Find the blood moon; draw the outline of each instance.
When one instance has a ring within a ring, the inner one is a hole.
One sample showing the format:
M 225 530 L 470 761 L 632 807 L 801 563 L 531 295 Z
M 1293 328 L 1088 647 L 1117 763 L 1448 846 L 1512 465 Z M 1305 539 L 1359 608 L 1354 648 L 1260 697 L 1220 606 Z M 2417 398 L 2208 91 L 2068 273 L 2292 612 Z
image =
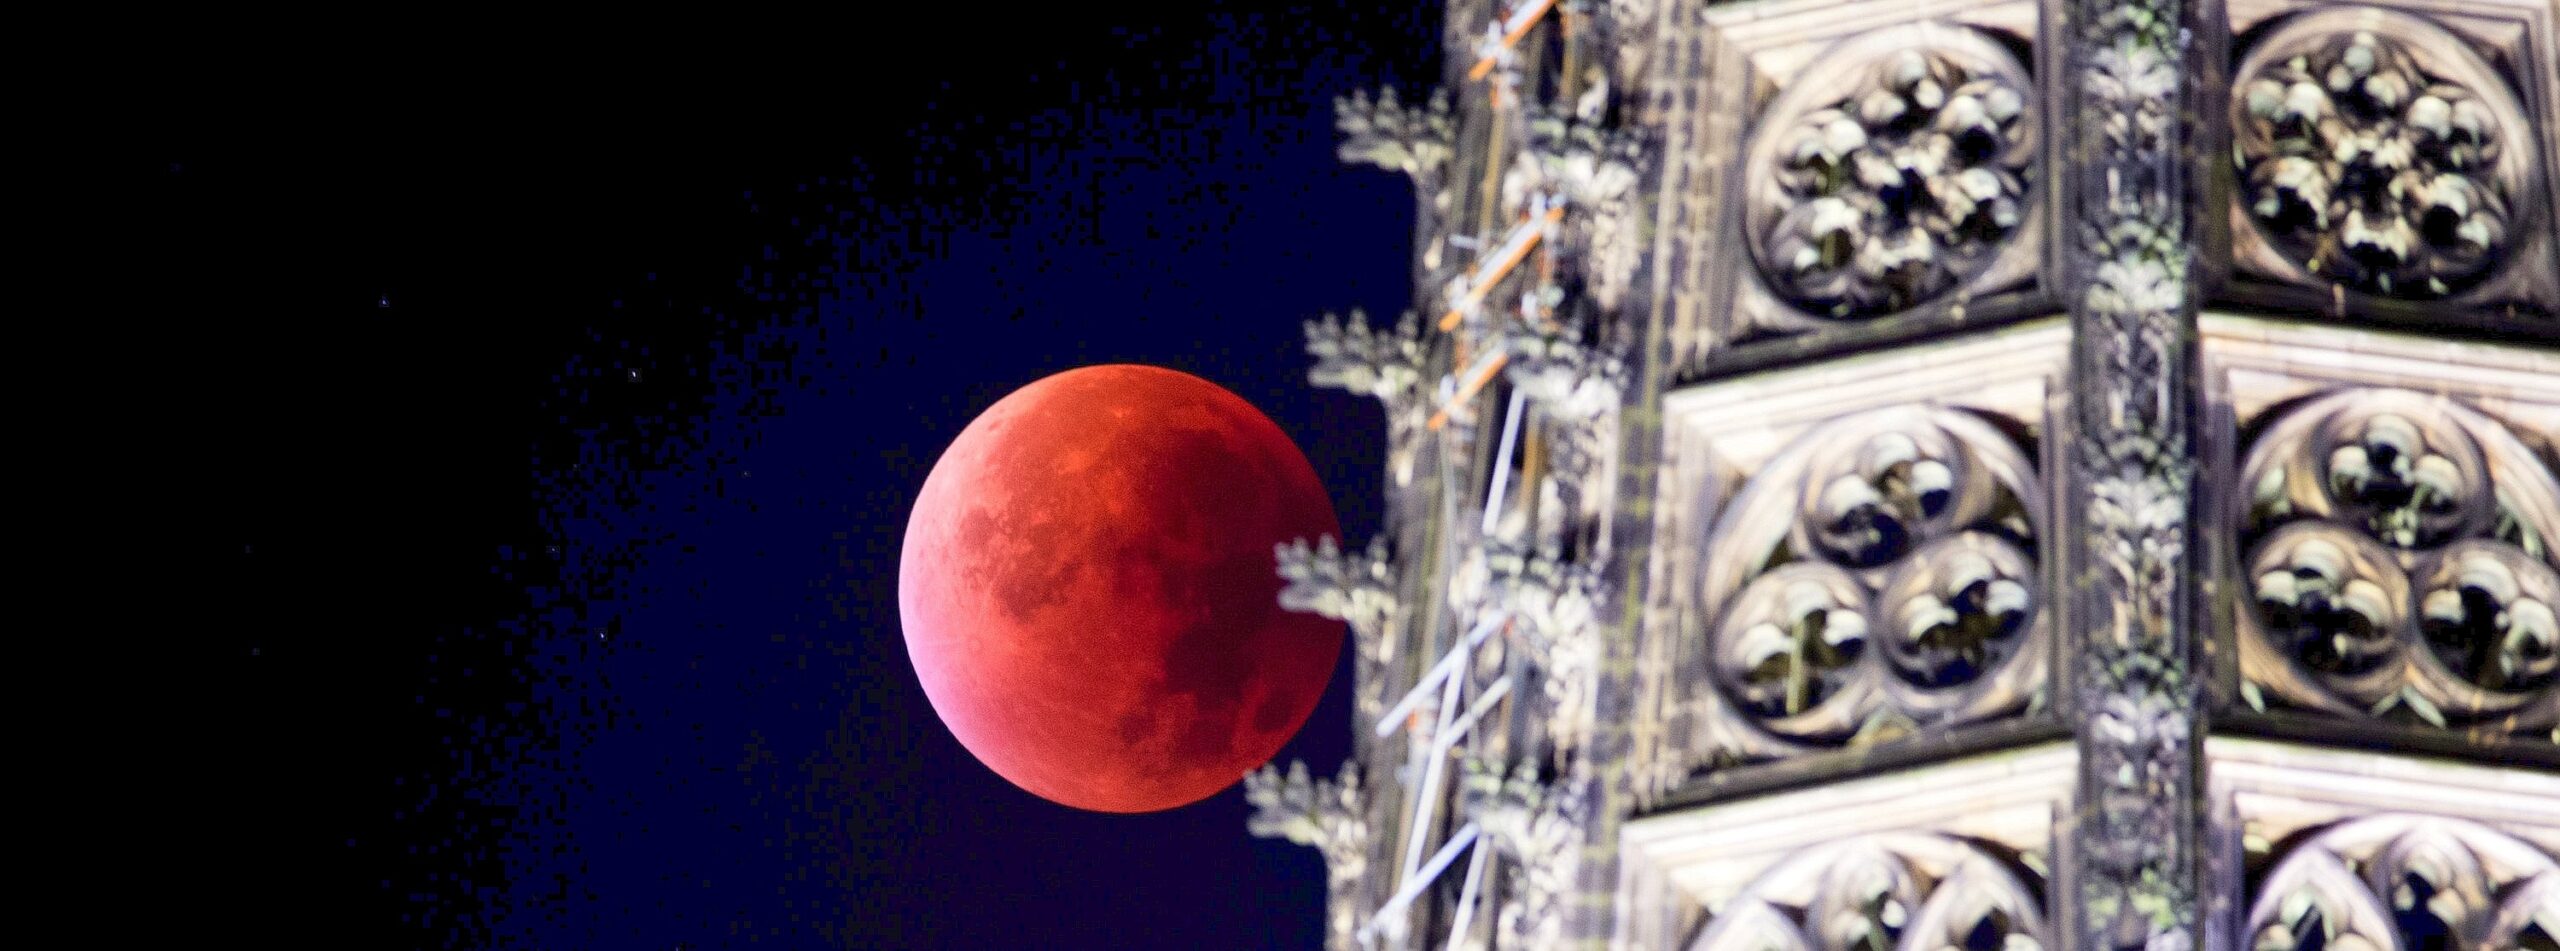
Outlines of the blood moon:
M 1000 776 L 1045 799 L 1086 810 L 1129 813 L 1162 810 L 1202 800 L 1269 759 L 1307 719 L 1329 679 L 1344 638 L 1340 623 L 1280 609 L 1274 547 L 1285 540 L 1339 535 L 1336 513 L 1310 465 L 1290 438 L 1250 404 L 1214 384 L 1176 371 L 1132 364 L 1077 368 L 1035 382 L 1001 399 L 965 428 L 927 477 L 908 524 L 899 568 L 899 602 L 907 650 L 935 710 L 966 748 Z

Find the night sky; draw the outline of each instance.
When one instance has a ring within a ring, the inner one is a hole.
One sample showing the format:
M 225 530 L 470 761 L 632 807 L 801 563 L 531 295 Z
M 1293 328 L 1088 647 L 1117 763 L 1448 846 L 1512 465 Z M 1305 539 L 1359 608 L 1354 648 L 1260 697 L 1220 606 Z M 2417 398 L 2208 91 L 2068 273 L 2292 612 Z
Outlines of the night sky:
M 1348 538 L 1377 530 L 1383 431 L 1374 402 L 1306 385 L 1300 321 L 1357 307 L 1390 318 L 1406 306 L 1412 195 L 1402 177 L 1336 162 L 1331 99 L 1384 83 L 1415 92 L 1437 75 L 1440 3 L 860 6 L 811 22 L 667 23 L 549 32 L 493 23 L 445 38 L 374 26 L 326 43 L 200 43 L 175 32 L 116 73 L 140 90 L 114 117 L 138 142 L 113 160 L 100 211 L 139 268 L 126 372 L 164 392 L 143 424 L 170 517 L 148 539 L 176 551 L 193 625 L 173 654 L 187 702 L 151 735 L 151 764 L 183 792 L 154 807 L 183 837 L 150 859 L 192 935 L 244 946 L 378 948 L 1314 948 L 1320 946 L 1323 869 L 1312 850 L 1247 836 L 1240 789 L 1167 814 L 1083 814 L 1031 797 L 977 764 L 934 717 L 897 627 L 896 559 L 910 504 L 941 449 L 980 411 L 1018 386 L 1079 364 L 1145 362 L 1205 376 L 1255 403 L 1298 441 L 1330 488 Z M 1350 739 L 1347 650 L 1322 707 L 1282 756 L 1331 773 Z

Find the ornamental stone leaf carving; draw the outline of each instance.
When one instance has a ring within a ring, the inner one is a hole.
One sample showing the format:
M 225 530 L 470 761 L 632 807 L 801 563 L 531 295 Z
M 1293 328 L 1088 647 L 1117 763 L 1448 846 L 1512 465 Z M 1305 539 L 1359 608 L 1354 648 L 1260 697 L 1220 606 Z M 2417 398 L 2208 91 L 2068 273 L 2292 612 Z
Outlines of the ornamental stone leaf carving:
M 1360 632 L 1364 642 L 1382 636 L 1377 632 L 1398 612 L 1394 563 L 1387 554 L 1384 536 L 1373 539 L 1365 554 L 1345 551 L 1329 535 L 1320 537 L 1312 548 L 1302 539 L 1275 546 L 1276 567 L 1285 584 L 1279 598 L 1285 609 L 1313 613 L 1344 622 Z
M 1361 716 L 1374 718 L 1384 712 L 1384 684 L 1380 671 L 1393 658 L 1395 622 L 1402 607 L 1396 591 L 1398 569 L 1388 553 L 1384 535 L 1374 538 L 1365 553 L 1344 551 L 1331 536 L 1321 536 L 1312 548 L 1302 539 L 1275 546 L 1276 568 L 1284 583 L 1278 601 L 1284 609 L 1311 613 L 1345 622 L 1351 630 L 1357 660 L 1355 701 Z
M 1641 251 L 1637 224 L 1644 196 L 1638 192 L 1644 158 L 1643 140 L 1631 130 L 1603 126 L 1592 118 L 1570 117 L 1558 110 L 1544 109 L 1531 114 L 1529 145 L 1504 183 L 1505 209 L 1518 212 L 1530 187 L 1564 198 L 1569 215 L 1562 239 L 1574 259 L 1570 264 L 1583 276 L 1588 292 L 1604 311 L 1617 308 L 1627 291 Z
M 1309 372 L 1310 384 L 1338 389 L 1378 399 L 1386 411 L 1388 430 L 1388 461 L 1390 475 L 1398 486 L 1410 485 L 1430 409 L 1425 377 L 1428 349 L 1418 315 L 1408 310 L 1394 326 L 1372 328 L 1364 312 L 1354 308 L 1346 321 L 1331 315 L 1304 324 L 1307 352 L 1316 362 Z
M 1899 28 L 1850 39 L 1825 56 L 1817 75 L 1805 77 L 1770 107 L 1748 159 L 1746 221 L 1750 249 L 1770 290 L 1792 306 L 1816 318 L 1863 319 L 1891 314 L 1946 294 L 1974 276 L 2027 220 L 2037 143 L 2033 85 L 2014 56 L 1982 32 L 1933 23 L 1925 32 Z
M 1580 748 L 1592 730 L 1603 627 L 1596 615 L 1609 592 L 1600 572 L 1592 565 L 1532 556 L 1521 559 L 1503 580 L 1503 600 L 1541 685 L 1536 708 L 1545 714 L 1547 741 L 1561 754 Z
M 1341 389 L 1392 404 L 1419 400 L 1427 347 L 1419 329 L 1419 316 L 1408 311 L 1394 327 L 1372 328 L 1364 311 L 1353 309 L 1347 321 L 1330 314 L 1304 325 L 1308 354 L 1317 360 L 1309 373 L 1309 381 L 1316 386 Z
M 1311 779 L 1304 761 L 1293 761 L 1285 775 L 1269 764 L 1243 777 L 1244 794 L 1254 811 L 1248 819 L 1248 832 L 1256 837 L 1277 838 L 1317 849 L 1328 869 L 1327 951 L 1349 951 L 1358 946 L 1355 937 L 1359 920 L 1359 884 L 1367 872 L 1367 852 L 1372 838 L 1365 817 L 1368 805 L 1356 763 L 1347 760 L 1335 780 Z
M 2478 284 L 2500 266 L 2529 210 L 2533 138 L 2513 91 L 2466 43 L 2420 17 L 2369 8 L 2310 14 L 2279 27 L 2253 49 L 2236 72 L 2231 109 L 2240 214 L 2303 277 L 2369 294 L 2416 299 L 2446 298 Z
M 1550 327 L 1506 325 L 1499 336 L 1504 352 L 1512 357 L 1505 363 L 1505 378 L 1554 417 L 1573 423 L 1587 422 L 1619 407 L 1629 376 L 1626 360 L 1616 351 L 1584 342 L 1593 320 L 1579 319 Z
M 1499 947 L 1514 949 L 1552 948 L 1562 942 L 1566 916 L 1591 818 L 1588 776 L 1570 773 L 1542 781 L 1535 763 L 1524 760 L 1506 774 L 1497 763 L 1471 758 L 1462 764 L 1461 811 L 1476 822 L 1492 848 L 1516 864 L 1517 876 L 1497 919 Z
M 1344 137 L 1338 153 L 1344 162 L 1370 165 L 1411 175 L 1419 182 L 1433 180 L 1452 157 L 1455 131 L 1454 119 L 1445 90 L 1435 90 L 1424 105 L 1409 107 L 1401 104 L 1393 87 L 1384 88 L 1373 100 L 1364 90 L 1336 99 L 1336 128 Z

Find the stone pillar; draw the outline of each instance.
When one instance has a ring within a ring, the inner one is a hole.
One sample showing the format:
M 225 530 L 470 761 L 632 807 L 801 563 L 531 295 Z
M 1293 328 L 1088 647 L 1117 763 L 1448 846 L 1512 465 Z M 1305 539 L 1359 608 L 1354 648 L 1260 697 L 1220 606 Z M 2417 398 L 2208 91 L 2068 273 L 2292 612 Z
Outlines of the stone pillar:
M 2198 739 L 2203 731 L 2189 552 L 2195 464 L 2193 374 L 2196 308 L 2195 192 L 2190 186 L 2198 59 L 2194 0 L 2073 0 L 2064 16 L 2066 195 L 2060 241 L 2066 263 L 2062 292 L 2071 314 L 2073 349 L 2066 512 L 2077 521 L 2079 544 L 2065 549 L 2066 659 L 2070 716 L 2081 747 L 2078 793 L 2067 840 L 2060 913 L 2068 948 L 2185 950 L 2197 942 Z

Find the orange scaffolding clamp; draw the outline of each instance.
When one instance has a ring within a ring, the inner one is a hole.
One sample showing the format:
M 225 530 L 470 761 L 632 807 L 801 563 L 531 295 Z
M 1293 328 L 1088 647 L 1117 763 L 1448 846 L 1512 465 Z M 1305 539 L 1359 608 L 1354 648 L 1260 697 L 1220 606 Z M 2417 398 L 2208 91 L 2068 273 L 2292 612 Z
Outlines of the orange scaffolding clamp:
M 1500 26 L 1501 35 L 1491 43 L 1495 47 L 1488 51 L 1473 65 L 1468 74 L 1469 80 L 1479 80 L 1491 72 L 1502 52 L 1511 49 L 1524 36 L 1553 5 L 1554 0 L 1533 0 L 1518 7 Z
M 1444 428 L 1453 409 L 1475 397 L 1507 363 L 1508 354 L 1496 348 L 1487 353 L 1469 373 L 1464 385 L 1434 413 L 1427 423 L 1427 428 L 1436 431 Z
M 1465 311 L 1477 304 L 1489 290 L 1503 279 L 1511 269 L 1517 266 L 1537 244 L 1547 229 L 1561 221 L 1565 211 L 1563 204 L 1559 203 L 1517 224 L 1497 252 L 1487 273 L 1478 280 L 1471 272 L 1465 289 L 1453 303 L 1452 308 L 1437 322 L 1441 331 L 1454 330 L 1462 322 Z

